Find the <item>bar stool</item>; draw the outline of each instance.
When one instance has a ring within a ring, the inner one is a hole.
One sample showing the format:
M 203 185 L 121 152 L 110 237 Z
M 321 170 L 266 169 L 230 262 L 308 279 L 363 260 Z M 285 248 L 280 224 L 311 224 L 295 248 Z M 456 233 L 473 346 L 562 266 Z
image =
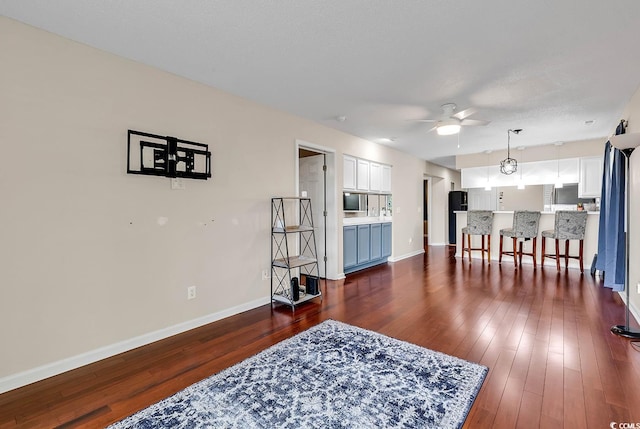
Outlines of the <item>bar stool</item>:
M 560 271 L 560 258 L 564 256 L 565 262 L 565 268 L 568 268 L 568 258 L 579 259 L 580 272 L 584 272 L 583 265 L 583 245 L 587 219 L 587 211 L 557 211 L 555 215 L 555 221 L 554 230 L 550 230 L 542 231 L 542 266 L 545 258 L 555 258 L 557 270 Z M 579 240 L 579 256 L 569 256 L 569 246 L 570 240 Z M 555 239 L 555 254 L 545 254 L 545 248 L 546 238 Z M 559 240 L 565 240 L 565 245 L 564 254 L 559 254 Z
M 462 229 L 462 257 L 464 260 L 464 254 L 466 250 L 469 254 L 469 261 L 471 261 L 471 250 L 480 250 L 481 252 L 483 263 L 484 261 L 484 254 L 487 253 L 487 257 L 489 264 L 491 259 L 491 245 L 490 247 L 493 216 L 493 212 L 486 210 L 472 210 L 467 212 L 467 226 Z M 481 248 L 471 248 L 471 235 L 481 235 Z M 485 250 L 485 236 L 488 236 L 488 245 Z M 465 250 L 465 235 L 467 235 L 468 244 Z
M 509 255 L 513 255 L 514 263 L 517 269 L 519 259 L 520 266 L 522 262 L 522 255 L 532 256 L 534 268 L 536 268 L 536 247 L 539 224 L 541 213 L 538 211 L 515 211 L 513 218 L 513 227 L 500 230 L 499 264 L 501 262 L 503 254 Z M 513 251 L 503 251 L 503 240 L 504 236 L 512 238 L 513 246 Z M 523 252 L 523 240 L 532 239 L 533 248 L 531 253 L 527 253 Z M 519 244 L 519 251 L 517 246 L 519 238 L 521 240 Z

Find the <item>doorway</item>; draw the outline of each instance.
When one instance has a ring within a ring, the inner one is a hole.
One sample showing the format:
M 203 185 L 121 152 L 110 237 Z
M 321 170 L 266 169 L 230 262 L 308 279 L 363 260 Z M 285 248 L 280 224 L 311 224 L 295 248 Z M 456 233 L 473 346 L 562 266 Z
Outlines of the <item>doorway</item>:
M 337 224 L 337 212 L 335 192 L 335 152 L 330 149 L 321 147 L 310 143 L 296 140 L 296 168 L 297 172 L 296 191 L 298 196 L 306 195 L 311 201 L 318 259 L 318 265 L 320 277 L 332 279 L 338 279 L 337 248 L 338 235 Z
M 426 253 L 428 251 L 429 235 L 430 226 L 429 223 L 430 212 L 431 202 L 430 198 L 431 192 L 431 178 L 428 177 L 423 180 L 423 243 L 423 247 Z

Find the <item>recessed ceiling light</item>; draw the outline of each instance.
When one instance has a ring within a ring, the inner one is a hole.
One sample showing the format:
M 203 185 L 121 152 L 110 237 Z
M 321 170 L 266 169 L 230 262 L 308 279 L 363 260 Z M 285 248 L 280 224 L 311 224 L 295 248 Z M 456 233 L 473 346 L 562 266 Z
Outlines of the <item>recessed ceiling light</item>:
M 339 122 L 343 122 L 347 120 L 346 116 L 342 115 L 338 116 L 337 115 L 336 120 Z
M 390 143 L 395 142 L 395 138 L 378 138 L 377 141 L 381 143 Z

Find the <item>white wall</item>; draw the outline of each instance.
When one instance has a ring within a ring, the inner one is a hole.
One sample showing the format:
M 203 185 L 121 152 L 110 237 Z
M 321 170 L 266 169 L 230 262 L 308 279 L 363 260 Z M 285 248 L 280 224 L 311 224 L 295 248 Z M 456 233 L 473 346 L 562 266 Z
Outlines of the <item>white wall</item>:
M 514 210 L 526 210 L 541 211 L 544 209 L 543 186 L 541 185 L 533 185 L 529 186 L 526 186 L 525 189 L 517 189 L 517 187 L 501 187 L 497 189 L 498 195 L 499 210 L 513 211 Z
M 640 295 L 638 291 L 637 285 L 640 280 L 640 265 L 636 262 L 640 261 L 640 226 L 638 222 L 633 220 L 640 218 L 640 149 L 636 149 L 630 158 L 630 196 L 631 201 L 630 206 L 630 228 L 629 232 L 630 248 L 629 258 L 630 264 L 630 275 L 629 279 L 630 289 L 630 300 L 632 309 L 637 321 L 640 321 Z M 622 117 L 628 120 L 627 133 L 640 133 L 640 89 L 638 89 L 628 104 Z M 623 325 L 624 321 L 619 322 Z
M 268 302 L 270 282 L 261 280 L 261 271 L 269 267 L 270 196 L 291 195 L 295 192 L 295 139 L 336 149 L 336 160 L 345 153 L 393 165 L 393 191 L 394 205 L 393 255 L 396 259 L 422 251 L 422 182 L 427 170 L 424 162 L 399 152 L 236 97 L 218 90 L 55 36 L 0 16 L 0 53 L 2 60 L 0 87 L 0 141 L 3 163 L 0 173 L 0 282 L 3 291 L 0 301 L 0 390 L 31 381 L 157 337 Z M 126 175 L 126 138 L 128 128 L 210 144 L 213 178 L 206 181 L 186 180 L 186 190 L 172 191 L 167 178 Z M 186 301 L 186 287 L 197 285 L 197 299 Z M 342 271 L 342 235 L 338 236 L 338 270 Z M 340 161 L 335 182 L 342 184 L 342 167 Z M 337 200 L 342 189 L 331 190 Z

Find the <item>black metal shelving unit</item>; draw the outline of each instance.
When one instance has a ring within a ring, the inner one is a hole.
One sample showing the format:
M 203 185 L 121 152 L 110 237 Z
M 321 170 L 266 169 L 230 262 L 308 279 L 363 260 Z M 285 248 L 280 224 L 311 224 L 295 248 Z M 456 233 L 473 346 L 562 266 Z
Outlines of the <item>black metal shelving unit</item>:
M 315 298 L 322 297 L 320 283 L 316 241 L 312 213 L 311 202 L 310 198 L 288 197 L 273 197 L 271 201 L 271 294 L 272 302 L 278 302 L 290 305 L 294 311 L 295 306 Z

